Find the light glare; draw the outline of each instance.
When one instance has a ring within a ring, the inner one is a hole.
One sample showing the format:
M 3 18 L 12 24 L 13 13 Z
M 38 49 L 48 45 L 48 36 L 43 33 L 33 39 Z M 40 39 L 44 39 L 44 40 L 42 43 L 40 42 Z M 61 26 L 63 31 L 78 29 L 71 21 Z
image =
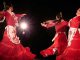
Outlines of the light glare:
M 27 23 L 23 22 L 21 22 L 20 26 L 22 30 L 23 28 L 23 30 L 27 28 L 28 28 Z

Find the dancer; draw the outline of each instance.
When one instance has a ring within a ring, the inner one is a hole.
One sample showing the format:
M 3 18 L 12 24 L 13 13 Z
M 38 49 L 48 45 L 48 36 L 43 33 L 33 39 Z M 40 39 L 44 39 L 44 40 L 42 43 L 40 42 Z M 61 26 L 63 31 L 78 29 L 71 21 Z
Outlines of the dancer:
M 41 23 L 42 26 L 48 28 L 55 26 L 56 33 L 53 39 L 51 40 L 55 42 L 50 46 L 50 47 L 46 49 L 41 51 L 40 54 L 44 57 L 46 57 L 50 55 L 54 55 L 57 51 L 57 55 L 59 55 L 63 52 L 67 45 L 67 37 L 65 33 L 66 29 L 67 25 L 68 27 L 68 22 L 63 19 L 62 17 L 62 13 L 60 11 L 60 14 L 56 15 L 56 20 L 49 20 L 45 22 Z
M 77 30 L 75 27 L 78 27 L 79 24 L 79 17 L 76 17 L 80 15 L 80 12 L 79 11 L 80 9 L 78 9 L 76 13 L 77 16 L 74 17 L 70 20 L 68 25 L 69 25 L 70 29 L 69 29 L 69 33 L 68 33 L 68 46 L 70 46 L 71 45 L 71 42 L 73 40 L 74 35 L 76 33 Z M 74 26 L 76 26 L 74 27 Z M 75 23 L 75 24 L 74 24 Z
M 79 8 L 76 13 L 76 16 L 72 18 L 69 22 L 69 28 L 70 26 L 69 33 L 69 39 L 70 37 L 68 44 L 68 46 L 60 56 L 58 56 L 56 60 L 80 60 L 80 27 L 79 29 L 80 23 L 80 8 Z
M 18 21 L 21 17 L 25 15 L 26 14 L 15 14 L 13 11 L 13 7 L 10 3 L 9 5 L 6 5 L 6 10 L 1 12 L 0 13 L 1 14 L 6 18 L 3 19 L 5 19 L 7 23 L 7 27 L 6 25 L 5 30 L 2 41 L 0 43 L 0 60 L 32 60 L 37 56 L 31 52 L 29 47 L 24 48 L 20 43 L 19 37 L 17 37 L 16 32 L 16 26 L 18 25 Z M 0 22 L 5 21 L 3 20 L 1 21 Z

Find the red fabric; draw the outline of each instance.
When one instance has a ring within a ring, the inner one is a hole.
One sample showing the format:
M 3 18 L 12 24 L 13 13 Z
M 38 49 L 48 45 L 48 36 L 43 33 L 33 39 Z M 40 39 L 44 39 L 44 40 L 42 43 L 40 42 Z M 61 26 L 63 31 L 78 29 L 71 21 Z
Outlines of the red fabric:
M 4 14 L 6 18 L 7 25 L 11 25 L 14 26 L 16 22 L 12 16 L 11 17 L 10 13 L 6 12 Z
M 50 23 L 47 24 L 47 28 L 49 28 L 55 26 L 56 32 L 65 32 L 66 30 L 66 26 L 68 26 L 68 22 L 63 20 L 62 21 L 58 23 L 53 21 L 54 20 L 50 20 L 48 22 Z
M 73 39 L 71 44 L 72 45 L 65 49 L 65 50 L 62 55 L 59 56 L 55 59 L 58 60 L 80 60 L 80 35 L 78 31 L 77 31 L 74 37 L 73 38 Z
M 25 48 L 20 44 L 15 44 L 10 41 L 7 35 L 6 30 L 3 37 L 3 39 L 0 43 L 0 60 L 32 60 L 37 56 L 35 54 L 31 53 L 30 49 L 29 48 Z
M 46 53 L 48 55 L 52 55 L 56 52 L 53 51 L 54 48 L 57 48 L 58 54 L 56 55 L 60 55 L 64 50 L 67 46 L 67 38 L 65 33 L 64 33 L 66 30 L 67 25 L 68 27 L 68 22 L 63 20 L 64 21 L 62 21 L 59 23 L 55 25 L 56 31 L 57 34 L 58 32 L 58 35 L 54 41 L 54 43 L 48 48 L 41 51 L 40 54 L 44 56 L 42 57 L 46 57 Z
M 21 44 L 15 44 L 11 42 L 7 34 L 7 31 L 5 30 L 3 38 L 1 42 L 0 43 L 0 60 L 32 60 L 37 56 L 31 52 L 29 47 L 24 48 Z M 4 12 L 3 15 L 4 15 L 6 19 L 7 25 L 14 26 L 15 26 L 15 24 L 17 21 L 18 20 L 13 17 L 15 16 L 13 16 L 8 12 Z M 20 15 L 17 15 L 17 17 L 20 17 Z
M 46 22 L 47 24 L 46 23 L 47 27 L 45 28 L 49 28 L 56 25 L 57 21 L 56 23 L 54 20 L 49 20 Z
M 6 13 L 5 11 L 3 15 L 7 18 L 6 19 L 7 25 L 11 25 L 14 26 L 17 21 L 22 17 L 22 14 L 15 14 L 16 18 L 17 17 L 16 21 L 13 16 L 12 17 L 10 13 L 6 11 Z
M 50 55 L 53 55 L 54 53 L 53 49 L 46 49 L 44 50 L 43 50 L 39 53 L 44 57 L 46 57 Z M 46 54 L 47 54 L 47 55 L 46 56 Z
M 55 48 L 57 48 L 58 52 L 57 56 L 58 55 L 59 55 L 63 52 L 67 45 L 67 39 L 65 34 L 63 33 L 59 33 L 59 34 L 52 45 L 48 48 L 44 50 L 43 50 L 39 53 L 44 56 L 42 57 L 46 57 L 45 54 L 49 55 L 53 55 L 55 52 L 52 50 Z
M 55 25 L 56 32 L 65 32 L 66 30 L 67 25 L 68 27 L 68 22 L 63 20 L 64 21 L 62 21 L 59 23 Z
M 75 16 L 77 17 L 72 18 L 70 22 L 70 27 L 77 28 L 79 27 L 80 21 L 80 16 Z
M 0 19 L 1 21 L 4 16 L 2 12 L 0 12 Z
M 18 17 L 18 20 L 21 20 L 19 19 L 25 15 L 22 14 L 16 14 L 14 15 Z
M 65 49 L 63 53 L 59 56 L 57 56 L 56 60 L 80 60 L 80 34 L 78 30 L 77 30 L 74 36 L 72 42 L 71 40 L 71 45 Z M 78 28 L 80 24 L 80 16 L 75 16 L 77 17 L 72 18 L 72 20 L 70 20 L 70 27 Z
M 26 47 L 27 55 L 31 58 L 33 59 L 37 56 L 31 52 L 29 47 Z

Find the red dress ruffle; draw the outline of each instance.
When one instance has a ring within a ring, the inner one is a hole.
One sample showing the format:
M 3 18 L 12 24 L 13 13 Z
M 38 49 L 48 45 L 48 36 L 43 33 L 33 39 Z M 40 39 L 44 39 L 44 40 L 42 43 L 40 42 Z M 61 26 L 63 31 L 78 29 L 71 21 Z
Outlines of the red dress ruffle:
M 54 48 L 58 48 L 57 49 L 58 54 L 56 55 L 60 55 L 64 50 L 67 46 L 67 38 L 64 32 L 60 32 L 62 33 L 59 33 L 55 40 L 54 41 L 54 42 L 50 47 L 46 49 L 41 51 L 40 54 L 44 56 L 45 57 L 46 57 L 45 54 L 49 55 L 53 55 L 55 52 L 53 50 Z
M 15 44 L 11 42 L 7 35 L 7 32 L 5 30 L 4 34 L 3 39 L 0 43 L 0 60 L 32 60 L 37 56 L 35 54 L 31 53 L 30 48 L 28 47 L 24 48 L 21 44 Z
M 71 41 L 71 46 L 67 47 L 63 53 L 63 54 L 57 57 L 56 60 L 80 60 L 80 35 L 78 31 L 77 31 L 74 37 L 73 38 L 72 43 Z

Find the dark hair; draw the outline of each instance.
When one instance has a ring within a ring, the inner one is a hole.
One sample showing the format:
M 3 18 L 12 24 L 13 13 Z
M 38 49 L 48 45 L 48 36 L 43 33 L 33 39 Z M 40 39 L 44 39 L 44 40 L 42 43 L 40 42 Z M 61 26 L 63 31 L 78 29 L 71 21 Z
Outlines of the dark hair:
M 56 15 L 56 16 L 58 19 L 62 19 L 62 12 L 61 12 Z
M 5 9 L 6 10 L 7 10 L 11 7 L 13 7 L 12 4 L 6 4 Z
M 59 23 L 59 21 L 60 23 L 63 18 L 62 17 L 62 12 L 59 13 L 55 16 L 59 19 L 54 20 Z

